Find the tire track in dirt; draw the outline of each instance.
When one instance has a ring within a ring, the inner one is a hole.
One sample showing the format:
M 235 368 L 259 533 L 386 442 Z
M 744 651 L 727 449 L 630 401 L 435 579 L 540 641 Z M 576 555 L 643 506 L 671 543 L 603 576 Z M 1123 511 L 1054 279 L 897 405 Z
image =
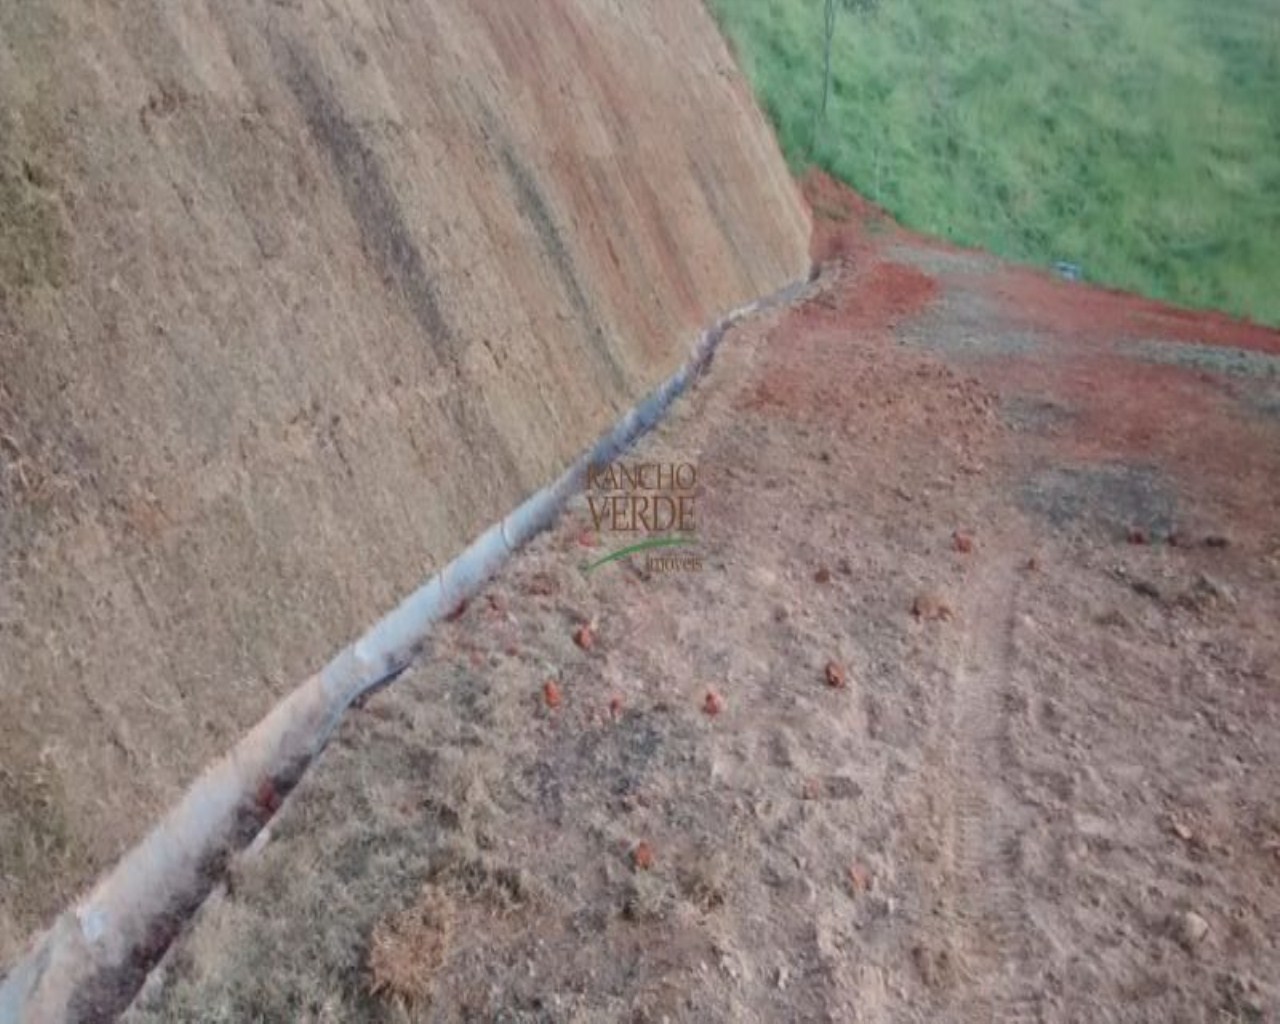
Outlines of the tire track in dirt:
M 962 612 L 965 630 L 959 641 L 953 673 L 951 725 L 945 782 L 953 788 L 949 797 L 955 941 L 963 980 L 956 1017 L 965 1022 L 1033 1022 L 1045 1019 L 1041 997 L 1034 982 L 1036 935 L 1024 902 L 1025 886 L 1020 883 L 1022 835 L 1026 826 L 1020 763 L 1011 730 L 1011 710 L 1020 700 L 1011 669 L 1021 570 L 1008 556 L 996 563 L 976 568 Z M 1024 549 L 1023 545 L 1010 543 L 1010 550 Z

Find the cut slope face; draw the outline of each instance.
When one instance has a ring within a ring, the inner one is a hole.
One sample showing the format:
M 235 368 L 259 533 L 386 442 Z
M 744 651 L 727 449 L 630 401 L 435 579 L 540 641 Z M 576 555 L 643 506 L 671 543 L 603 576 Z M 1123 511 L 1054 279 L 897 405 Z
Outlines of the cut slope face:
M 249 3 L 90 7 L 45 0 L 0 11 L 0 518 L 0 694 L 12 722 L 0 744 L 0 957 L 134 839 L 201 766 L 296 681 L 572 456 L 683 356 L 695 330 L 720 312 L 796 277 L 807 267 L 808 220 L 770 135 L 701 4 L 688 0 L 632 5 L 566 0 L 531 5 L 472 0 L 410 5 L 366 1 L 324 10 Z

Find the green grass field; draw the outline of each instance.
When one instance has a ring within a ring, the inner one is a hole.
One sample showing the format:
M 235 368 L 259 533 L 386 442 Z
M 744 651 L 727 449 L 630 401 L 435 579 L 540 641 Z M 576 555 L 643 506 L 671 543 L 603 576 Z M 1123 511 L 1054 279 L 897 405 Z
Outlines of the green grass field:
M 825 122 L 816 128 L 822 81 L 823 0 L 708 0 L 762 100 L 794 169 L 816 163 L 879 203 L 911 227 L 1029 263 L 1078 262 L 1088 279 L 1188 305 L 1217 308 L 1280 326 L 1280 0 L 1014 0 L 997 6 L 975 0 L 880 0 L 870 11 L 839 11 L 833 50 L 833 86 Z

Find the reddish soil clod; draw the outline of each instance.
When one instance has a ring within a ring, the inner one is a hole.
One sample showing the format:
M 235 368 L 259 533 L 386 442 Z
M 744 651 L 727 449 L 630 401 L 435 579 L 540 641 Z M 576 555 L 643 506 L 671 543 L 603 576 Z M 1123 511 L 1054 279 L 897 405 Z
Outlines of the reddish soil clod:
M 972 552 L 973 548 L 973 540 L 971 535 L 957 530 L 953 535 L 953 547 L 956 552 L 964 554 L 968 554 Z
M 255 801 L 260 811 L 267 816 L 275 814 L 281 805 L 282 801 L 277 789 L 272 779 L 266 777 L 259 785 L 255 794 Z
M 634 849 L 632 853 L 632 862 L 636 870 L 645 871 L 650 870 L 655 862 L 655 855 L 651 844 L 642 840 Z
M 454 622 L 460 619 L 468 609 L 470 603 L 468 599 L 461 600 L 447 615 L 446 622 Z
M 591 650 L 594 646 L 595 642 L 595 634 L 593 629 L 590 624 L 584 624 L 577 629 L 573 636 L 574 643 L 580 648 L 587 651 Z
M 825 665 L 825 679 L 828 687 L 837 689 L 845 687 L 847 680 L 846 670 L 840 662 L 830 661 Z
M 544 683 L 543 690 L 543 695 L 546 705 L 550 708 L 554 709 L 560 707 L 562 702 L 562 693 L 558 683 L 554 680 L 548 680 Z
M 527 594 L 538 596 L 553 596 L 559 591 L 558 581 L 551 575 L 545 572 L 537 572 L 523 586 Z
M 722 697 L 713 690 L 709 690 L 706 695 L 703 705 L 703 710 L 705 714 L 713 717 L 721 713 L 724 709 L 724 701 Z

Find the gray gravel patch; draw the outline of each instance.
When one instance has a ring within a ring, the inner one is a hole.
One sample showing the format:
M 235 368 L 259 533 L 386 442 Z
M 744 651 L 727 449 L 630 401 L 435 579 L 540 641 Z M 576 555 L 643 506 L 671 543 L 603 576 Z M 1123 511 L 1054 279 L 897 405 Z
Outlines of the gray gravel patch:
M 890 248 L 889 253 L 890 258 L 914 266 L 928 274 L 937 277 L 952 274 L 969 274 L 988 273 L 998 266 L 998 261 L 987 254 L 974 251 L 950 251 L 920 248 L 912 245 L 897 245 Z
M 1250 390 L 1245 399 L 1246 405 L 1259 416 L 1280 422 L 1280 387 L 1272 387 L 1268 388 L 1257 388 Z
M 1040 397 L 1025 395 L 1010 395 L 1001 398 L 999 408 L 1002 418 L 1012 429 L 1043 436 L 1060 433 L 1077 418 L 1077 412 L 1064 404 Z
M 1151 540 L 1167 537 L 1173 530 L 1176 504 L 1172 489 L 1157 470 L 1148 466 L 1115 463 L 1080 467 L 1052 467 L 1033 476 L 1022 487 L 1021 502 L 1024 508 L 1045 518 L 1057 529 L 1072 528 L 1106 532 L 1121 540 L 1132 529 L 1143 529 Z
M 1192 343 L 1171 342 L 1147 338 L 1127 345 L 1121 350 L 1127 354 L 1146 361 L 1217 373 L 1260 378 L 1280 378 L 1280 356 L 1238 348 Z
M 994 356 L 1027 356 L 1041 350 L 1045 340 L 1034 332 L 1020 329 L 1004 329 L 988 301 L 966 290 L 947 290 L 942 299 L 927 314 L 916 319 L 899 331 L 898 337 L 902 344 L 960 358 L 982 358 Z

